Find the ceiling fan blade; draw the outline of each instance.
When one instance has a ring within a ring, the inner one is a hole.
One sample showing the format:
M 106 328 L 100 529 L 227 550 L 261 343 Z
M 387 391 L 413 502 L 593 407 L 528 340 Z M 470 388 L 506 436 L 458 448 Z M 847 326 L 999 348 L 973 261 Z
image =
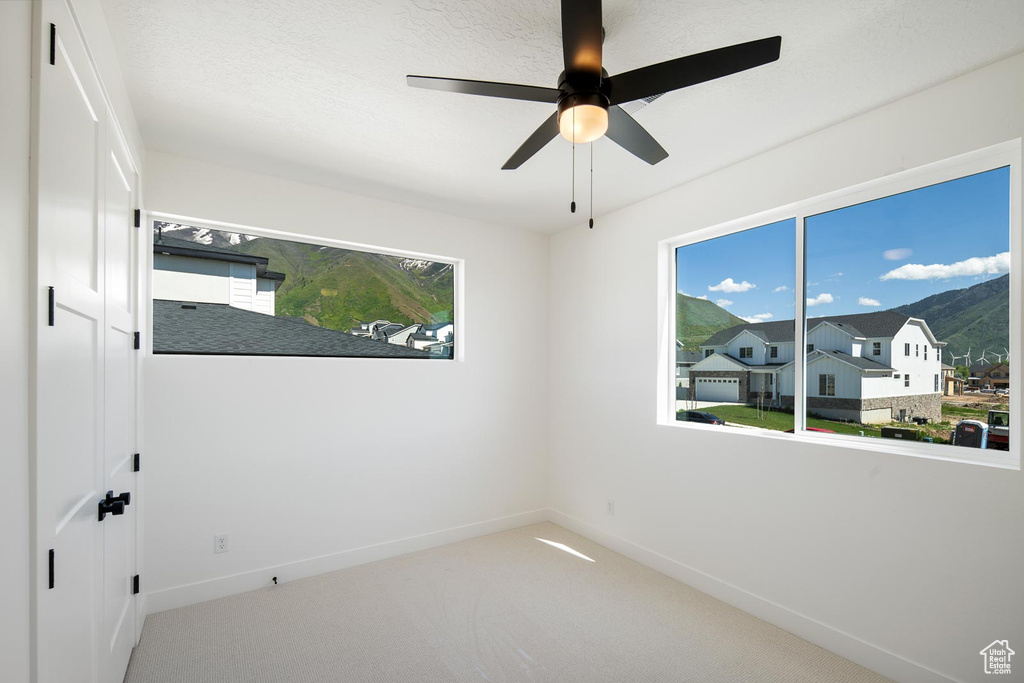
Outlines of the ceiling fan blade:
M 516 169 L 542 149 L 550 140 L 559 135 L 559 127 L 556 112 L 546 119 L 516 151 L 501 168 L 505 170 L 512 170 Z
M 611 104 L 620 104 L 690 86 L 739 72 L 775 61 L 780 57 L 781 36 L 767 38 L 687 56 L 615 75 L 604 81 Z
M 556 103 L 561 91 L 557 89 L 535 86 L 471 80 L 409 75 L 407 79 L 408 85 L 420 88 L 483 96 L 549 103 Z
M 563 52 L 566 75 L 589 75 L 598 83 L 601 77 L 603 32 L 601 0 L 561 0 L 561 15 Z
M 609 111 L 609 124 L 606 136 L 632 154 L 652 165 L 656 164 L 669 156 L 667 151 L 631 116 L 621 108 L 617 106 L 610 106 Z

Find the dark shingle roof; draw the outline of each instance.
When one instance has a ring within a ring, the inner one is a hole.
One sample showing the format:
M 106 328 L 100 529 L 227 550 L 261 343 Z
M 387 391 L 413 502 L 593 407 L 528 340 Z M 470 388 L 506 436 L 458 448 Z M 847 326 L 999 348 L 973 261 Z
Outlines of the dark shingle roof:
M 677 349 L 676 354 L 676 362 L 679 363 L 685 362 L 692 363 L 696 363 L 703 359 L 703 353 L 696 351 L 688 351 Z
M 834 351 L 816 350 L 815 353 L 829 356 L 845 362 L 864 370 L 885 371 L 894 371 L 894 368 L 887 366 L 865 357 L 854 356 L 838 351 Z
M 167 253 L 179 255 L 189 255 L 201 258 L 217 257 L 232 261 L 265 265 L 269 262 L 269 258 L 251 255 L 231 250 L 213 247 L 202 243 L 165 236 L 154 241 L 153 249 L 155 253 Z M 186 254 L 180 252 L 191 252 Z
M 431 358 L 427 352 L 315 326 L 297 318 L 277 317 L 220 304 L 153 300 L 153 333 L 154 353 L 169 354 L 319 356 L 402 358 Z
M 879 311 L 870 313 L 812 318 L 807 321 L 809 330 L 824 322 L 832 323 L 856 337 L 867 337 L 871 338 L 892 337 L 905 325 L 910 316 L 892 311 Z M 790 319 L 760 323 L 748 323 L 731 327 L 717 333 L 704 342 L 702 346 L 724 345 L 742 331 L 750 331 L 768 343 L 792 342 L 794 338 L 794 321 Z
M 435 331 L 453 323 L 450 322 L 441 322 L 437 323 L 428 324 L 424 325 L 424 329 L 429 330 Z

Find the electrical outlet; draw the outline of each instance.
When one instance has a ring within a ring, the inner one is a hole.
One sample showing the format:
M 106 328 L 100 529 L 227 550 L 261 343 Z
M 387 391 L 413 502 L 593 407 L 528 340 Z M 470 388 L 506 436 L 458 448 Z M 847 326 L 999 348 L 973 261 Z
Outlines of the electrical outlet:
M 215 535 L 214 540 L 214 554 L 228 552 L 228 537 L 225 533 L 221 535 Z
M 615 504 L 614 500 L 610 499 L 607 502 L 607 514 L 614 517 L 615 511 Z

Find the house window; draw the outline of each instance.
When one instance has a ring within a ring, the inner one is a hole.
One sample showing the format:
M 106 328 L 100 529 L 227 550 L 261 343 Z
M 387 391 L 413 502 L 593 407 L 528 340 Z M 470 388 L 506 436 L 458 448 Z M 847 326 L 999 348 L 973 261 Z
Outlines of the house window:
M 418 255 L 385 254 L 337 246 L 312 238 L 281 239 L 254 229 L 252 233 L 232 232 L 200 226 L 158 221 L 153 223 L 152 316 L 153 314 L 153 354 L 344 357 L 429 360 L 455 358 L 456 326 L 455 292 L 460 263 L 422 258 Z
M 768 335 L 781 334 L 783 342 L 794 343 L 795 325 L 791 310 L 794 304 L 796 261 L 796 220 L 788 219 L 769 224 L 761 224 L 720 236 L 673 245 L 674 273 L 673 291 L 674 343 L 685 348 L 716 347 L 721 355 L 715 361 L 703 360 L 692 368 L 695 373 L 707 369 L 721 370 L 723 363 L 738 370 L 753 363 L 755 347 L 761 349 L 759 357 L 779 357 L 777 348 L 765 349 L 759 344 L 778 341 Z M 781 432 L 794 427 L 793 414 L 782 409 L 786 407 L 756 376 L 750 376 L 743 391 L 737 382 L 692 382 L 687 397 L 697 401 L 738 401 L 758 393 L 757 403 L 762 411 L 774 410 L 771 428 L 781 427 Z M 763 429 L 766 421 L 748 417 L 740 406 L 737 422 Z M 757 266 L 743 274 L 731 267 L 736 263 Z M 676 419 L 687 411 L 672 411 Z
M 934 377 L 934 387 L 933 391 L 935 392 L 939 392 L 940 388 L 940 378 L 939 374 L 935 374 Z
M 778 347 L 776 346 L 771 346 L 770 349 L 770 358 L 774 359 L 779 357 L 778 356 Z
M 774 347 L 789 343 L 806 348 L 788 365 L 778 365 L 777 392 L 795 407 L 795 433 L 804 435 L 812 417 L 814 428 L 824 429 L 836 402 L 821 399 L 835 396 L 837 376 L 843 381 L 843 401 L 843 417 L 866 428 L 839 425 L 822 439 L 847 440 L 880 438 L 876 420 L 883 414 L 899 415 L 903 395 L 926 390 L 910 382 L 923 350 L 924 361 L 943 360 L 947 351 L 956 366 L 972 350 L 1007 347 L 1007 353 L 1022 353 L 1021 340 L 1008 336 L 1017 308 L 1006 309 L 1011 273 L 1021 256 L 1010 250 L 1011 225 L 1019 227 L 1021 198 L 1011 193 L 1011 177 L 1020 178 L 1021 143 L 1017 141 L 787 206 L 795 217 L 765 226 L 741 220 L 691 233 L 671 243 L 676 267 L 671 283 L 677 296 L 675 306 L 662 308 L 665 316 L 674 316 L 678 336 L 683 303 L 689 307 L 686 332 L 698 334 L 696 310 L 707 311 L 715 298 L 728 299 L 728 311 L 744 318 L 746 324 L 733 321 L 732 330 L 710 330 L 719 346 L 729 344 L 745 327 L 770 343 L 767 358 L 777 359 Z M 927 454 L 931 450 L 944 457 L 1019 465 L 1018 447 L 1001 453 L 954 447 L 946 433 L 929 430 L 929 440 L 907 440 L 891 446 L 896 450 Z M 914 403 L 914 416 L 942 422 L 941 375 L 933 376 L 933 391 Z M 801 278 L 793 287 L 775 277 L 777 263 L 794 264 L 797 253 L 802 261 Z M 780 231 L 772 249 L 753 239 L 772 226 L 791 226 L 794 239 Z M 984 310 L 998 313 L 979 328 L 969 313 L 985 300 Z M 767 420 L 751 420 L 747 427 L 770 429 Z M 963 225 L 972 225 L 972 240 L 963 240 Z M 801 313 L 788 336 L 793 307 Z M 904 387 L 882 381 L 890 376 Z M 659 403 L 669 409 L 676 405 L 670 400 Z M 685 294 L 701 304 L 679 298 Z M 779 295 L 774 305 L 769 294 Z
M 705 358 L 709 357 L 714 354 L 714 350 L 712 349 L 706 349 L 704 353 Z

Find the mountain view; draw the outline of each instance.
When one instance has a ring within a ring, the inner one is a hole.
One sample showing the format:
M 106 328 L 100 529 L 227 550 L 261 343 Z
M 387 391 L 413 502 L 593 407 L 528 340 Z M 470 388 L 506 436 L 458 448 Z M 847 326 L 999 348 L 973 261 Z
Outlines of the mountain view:
M 970 351 L 975 358 L 985 350 L 1001 354 L 1009 347 L 1009 274 L 965 288 L 943 292 L 913 303 L 891 309 L 910 316 L 924 319 L 938 339 L 948 343 L 943 352 L 943 362 L 950 363 L 953 356 L 961 356 Z M 711 301 L 676 293 L 676 338 L 683 343 L 686 351 L 697 351 L 701 343 L 718 331 L 740 324 L 745 321 Z
M 737 317 L 709 300 L 693 297 L 677 292 L 676 297 L 676 339 L 683 343 L 683 349 L 687 351 L 699 351 L 700 344 L 717 332 L 745 322 L 742 318 Z
M 214 247 L 269 258 L 268 270 L 284 273 L 286 277 L 275 297 L 275 315 L 302 318 L 315 325 L 346 332 L 361 321 L 384 319 L 403 324 L 452 321 L 454 311 L 454 272 L 451 264 L 384 255 L 174 224 L 156 224 L 165 235 Z
M 964 355 L 970 350 L 974 359 L 985 350 L 1001 354 L 1009 347 L 1009 274 L 962 289 L 952 290 L 933 295 L 911 304 L 892 309 L 911 316 L 924 319 L 938 339 L 949 343 L 943 352 L 943 362 L 951 363 L 952 357 Z

